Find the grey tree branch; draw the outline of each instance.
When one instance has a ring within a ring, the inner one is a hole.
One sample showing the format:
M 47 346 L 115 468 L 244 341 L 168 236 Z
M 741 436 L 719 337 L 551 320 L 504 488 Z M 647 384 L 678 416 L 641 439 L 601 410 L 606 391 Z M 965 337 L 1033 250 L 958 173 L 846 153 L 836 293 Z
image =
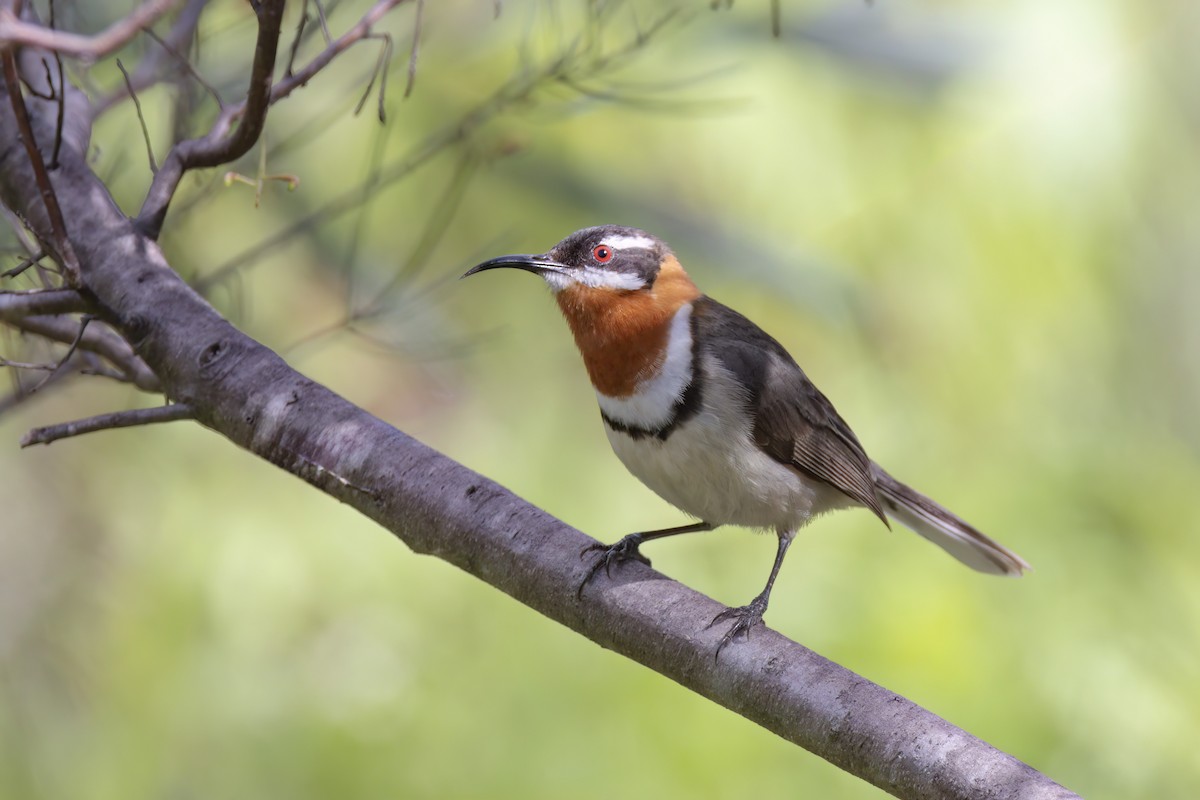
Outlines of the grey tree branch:
M 173 404 L 140 409 L 135 409 L 110 413 L 70 422 L 36 428 L 28 432 L 20 441 L 20 446 L 24 448 L 37 444 L 48 444 L 61 439 L 98 431 L 144 425 L 195 418 L 193 410 L 185 404 Z
M 157 376 L 133 350 L 125 339 L 106 328 L 94 324 L 87 327 L 77 344 L 78 349 L 94 353 L 101 356 L 116 367 L 124 375 L 126 380 L 144 391 L 161 392 L 162 386 Z M 69 345 L 74 343 L 79 334 L 80 327 L 78 321 L 60 316 L 29 316 L 12 320 L 13 326 L 22 331 L 35 334 Z
M 1045 800 L 1077 797 L 1039 772 L 916 705 L 766 628 L 715 661 L 713 653 L 721 632 L 704 628 L 722 606 L 641 564 L 632 563 L 575 598 L 586 567 L 578 555 L 593 540 L 369 414 L 290 368 L 278 355 L 238 331 L 178 277 L 156 244 L 122 214 L 86 163 L 83 150 L 66 141 L 59 168 L 51 175 L 66 218 L 89 220 L 69 230 L 84 287 L 95 300 L 95 313 L 121 332 L 160 380 L 167 396 L 192 408 L 198 421 L 252 453 L 301 478 L 381 524 L 416 551 L 442 558 L 594 641 L 639 662 L 899 797 Z M 0 149 L 0 198 L 44 238 L 52 233 L 35 176 L 20 148 Z M 54 103 L 29 98 L 37 139 L 44 149 L 53 142 Z M 19 131 L 7 103 L 0 101 L 0 141 L 15 141 Z
M 47 28 L 35 22 L 21 20 L 8 8 L 0 9 L 0 48 L 9 49 L 14 45 L 28 46 L 93 60 L 100 58 L 118 49 L 134 37 L 142 28 L 152 24 L 176 4 L 179 0 L 150 0 L 130 14 L 114 23 L 99 34 L 88 36 Z
M 0 320 L 11 321 L 37 315 L 52 315 L 87 311 L 87 304 L 83 297 L 73 289 L 48 289 L 16 292 L 0 292 Z
M 139 228 L 156 238 L 165 220 L 168 207 L 185 172 L 190 169 L 216 166 L 230 162 L 244 155 L 259 140 L 272 99 L 272 84 L 285 0 L 262 0 L 257 12 L 259 25 L 258 34 L 246 100 L 236 106 L 224 109 L 211 129 L 205 136 L 180 142 L 173 147 L 156 174 L 138 217 Z M 231 135 L 226 135 L 233 122 L 240 117 L 241 121 Z

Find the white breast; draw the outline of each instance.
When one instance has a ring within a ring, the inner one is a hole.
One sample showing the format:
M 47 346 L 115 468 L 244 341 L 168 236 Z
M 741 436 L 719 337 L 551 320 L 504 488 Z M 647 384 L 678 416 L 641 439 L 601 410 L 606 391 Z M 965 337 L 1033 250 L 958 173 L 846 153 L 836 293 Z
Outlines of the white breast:
M 633 474 L 664 499 L 689 514 L 714 525 L 728 524 L 792 532 L 818 513 L 852 504 L 845 496 L 824 483 L 807 478 L 767 456 L 752 440 L 750 415 L 745 411 L 745 399 L 733 375 L 710 353 L 702 358 L 702 406 L 699 412 L 679 425 L 665 440 L 652 436 L 632 437 L 606 425 L 606 432 L 616 455 Z M 611 419 L 650 428 L 647 413 L 636 422 L 631 415 L 619 416 L 612 411 L 633 409 L 641 390 L 622 407 L 601 405 Z M 649 381 L 646 392 L 658 391 Z M 648 403 L 647 408 L 663 408 Z
M 649 430 L 659 429 L 670 422 L 675 404 L 683 394 L 692 379 L 693 362 L 691 326 L 692 304 L 682 305 L 672 318 L 664 357 L 655 374 L 638 383 L 635 393 L 629 396 L 616 398 L 596 392 L 601 409 L 608 418 L 632 427 Z

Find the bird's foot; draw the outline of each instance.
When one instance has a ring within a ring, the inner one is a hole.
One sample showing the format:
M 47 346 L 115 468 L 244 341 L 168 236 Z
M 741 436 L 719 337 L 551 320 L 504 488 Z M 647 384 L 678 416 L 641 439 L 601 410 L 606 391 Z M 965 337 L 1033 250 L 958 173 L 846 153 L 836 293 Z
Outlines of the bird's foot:
M 750 630 L 763 622 L 763 618 L 767 605 L 767 598 L 761 594 L 745 606 L 727 609 L 714 617 L 707 627 L 710 628 L 720 622 L 733 620 L 733 624 L 722 638 L 717 647 L 714 656 L 714 661 L 718 658 L 721 651 L 725 646 L 738 639 L 748 639 Z
M 607 576 L 611 576 L 610 568 L 614 562 L 619 563 L 631 560 L 639 561 L 649 566 L 651 562 L 648 558 L 641 554 L 638 548 L 644 540 L 641 534 L 635 533 L 627 535 L 612 545 L 596 543 L 584 548 L 580 555 L 581 559 L 596 551 L 601 551 L 581 583 L 577 590 L 577 598 L 581 598 L 584 589 L 602 568 Z

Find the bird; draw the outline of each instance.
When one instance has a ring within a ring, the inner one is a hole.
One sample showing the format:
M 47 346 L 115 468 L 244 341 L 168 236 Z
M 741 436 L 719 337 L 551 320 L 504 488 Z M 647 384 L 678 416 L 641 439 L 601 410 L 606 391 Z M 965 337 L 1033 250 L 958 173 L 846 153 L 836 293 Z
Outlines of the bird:
M 779 571 L 796 532 L 820 514 L 844 508 L 865 507 L 890 528 L 889 518 L 903 524 L 968 566 L 983 573 L 1020 576 L 1030 564 L 947 509 L 893 477 L 869 457 L 853 431 L 778 340 L 743 315 L 702 293 L 665 241 L 640 229 L 606 224 L 575 231 L 544 254 L 499 256 L 472 267 L 462 278 L 504 267 L 538 274 L 549 287 L 574 338 L 597 397 L 604 429 L 616 457 L 648 488 L 698 522 L 666 529 L 632 533 L 609 545 L 593 544 L 581 553 L 599 552 L 578 589 L 579 596 L 600 571 L 633 559 L 650 564 L 639 548 L 647 541 L 729 525 L 772 531 L 778 536 L 776 554 L 764 589 L 745 606 L 727 608 L 708 625 L 731 622 L 715 651 L 744 638 L 762 621 Z

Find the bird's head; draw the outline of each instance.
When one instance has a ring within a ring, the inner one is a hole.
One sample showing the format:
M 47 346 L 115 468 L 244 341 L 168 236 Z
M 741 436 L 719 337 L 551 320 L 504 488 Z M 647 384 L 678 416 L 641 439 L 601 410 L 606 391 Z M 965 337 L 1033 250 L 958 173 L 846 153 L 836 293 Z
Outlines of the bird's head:
M 504 267 L 522 269 L 540 275 L 555 294 L 577 288 L 625 292 L 645 291 L 652 288 L 666 260 L 675 258 L 669 247 L 659 239 L 638 229 L 614 225 L 606 225 L 582 229 L 571 234 L 546 253 L 535 255 L 507 255 L 489 260 L 472 268 L 463 278 L 486 270 Z
M 615 312 L 621 317 L 671 315 L 684 303 L 694 300 L 700 294 L 666 243 L 654 236 L 639 229 L 615 225 L 606 225 L 577 230 L 545 253 L 536 255 L 506 255 L 486 261 L 469 270 L 463 277 L 498 268 L 522 269 L 539 275 L 551 289 L 572 326 L 583 318 L 593 318 Z

